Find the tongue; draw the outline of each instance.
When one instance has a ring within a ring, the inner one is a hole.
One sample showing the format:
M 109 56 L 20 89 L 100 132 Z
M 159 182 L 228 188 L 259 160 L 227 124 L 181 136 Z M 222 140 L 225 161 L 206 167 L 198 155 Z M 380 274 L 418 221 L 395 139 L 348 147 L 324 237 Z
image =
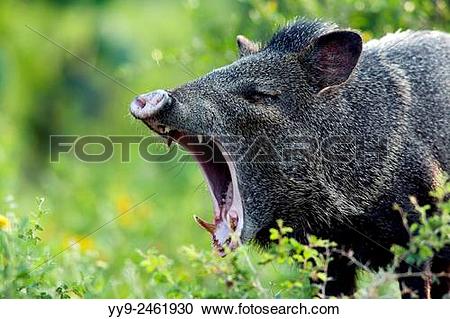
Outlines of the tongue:
M 221 218 L 226 220 L 226 214 L 232 204 L 232 198 L 233 194 L 232 189 L 232 185 L 231 181 L 228 185 L 227 191 L 224 195 L 222 199 L 222 205 L 220 210 L 222 215 Z

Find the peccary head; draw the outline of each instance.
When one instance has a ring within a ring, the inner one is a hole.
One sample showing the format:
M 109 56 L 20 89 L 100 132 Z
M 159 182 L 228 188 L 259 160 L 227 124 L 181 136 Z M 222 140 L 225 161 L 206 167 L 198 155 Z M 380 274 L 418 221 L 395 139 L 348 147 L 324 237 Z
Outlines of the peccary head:
M 188 149 L 199 162 L 210 189 L 214 205 L 214 218 L 211 224 L 197 217 L 197 222 L 212 234 L 214 247 L 222 254 L 225 247 L 234 248 L 241 243 L 255 238 L 262 240 L 268 230 L 280 217 L 297 225 L 314 225 L 314 220 L 306 220 L 307 202 L 317 191 L 317 176 L 315 161 L 303 152 L 293 156 L 291 136 L 316 137 L 325 129 L 323 124 L 332 114 L 328 100 L 349 78 L 358 61 L 362 46 L 361 37 L 356 33 L 339 29 L 333 24 L 299 20 L 281 29 L 263 48 L 242 36 L 237 37 L 240 58 L 233 63 L 215 70 L 200 78 L 172 90 L 159 90 L 138 96 L 131 104 L 131 113 L 154 131 L 178 143 Z M 315 219 L 320 221 L 321 217 L 316 215 Z

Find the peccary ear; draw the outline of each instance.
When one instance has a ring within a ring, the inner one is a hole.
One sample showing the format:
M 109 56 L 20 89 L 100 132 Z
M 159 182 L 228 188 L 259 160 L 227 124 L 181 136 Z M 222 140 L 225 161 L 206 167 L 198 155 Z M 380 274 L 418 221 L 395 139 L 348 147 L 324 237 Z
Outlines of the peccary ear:
M 313 86 L 320 92 L 328 87 L 342 84 L 348 79 L 356 65 L 360 56 L 362 48 L 362 40 L 359 34 L 351 31 L 334 31 L 318 38 L 310 53 L 308 58 L 309 62 L 309 75 Z
M 259 45 L 242 35 L 238 35 L 236 39 L 239 51 L 239 57 L 242 57 L 258 52 L 259 49 Z

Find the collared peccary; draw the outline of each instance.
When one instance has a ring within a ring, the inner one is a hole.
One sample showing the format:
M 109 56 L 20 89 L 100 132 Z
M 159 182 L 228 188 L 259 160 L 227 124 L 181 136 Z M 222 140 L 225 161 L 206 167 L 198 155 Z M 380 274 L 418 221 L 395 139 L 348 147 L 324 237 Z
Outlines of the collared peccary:
M 415 194 L 420 202 L 429 201 L 428 192 L 439 184 L 439 176 L 450 171 L 450 35 L 438 31 L 400 32 L 363 44 L 358 32 L 338 28 L 335 24 L 299 19 L 282 28 L 263 46 L 238 35 L 239 59 L 231 64 L 213 71 L 200 78 L 172 90 L 159 90 L 140 95 L 131 104 L 131 113 L 155 131 L 187 148 L 199 162 L 212 194 L 215 219 L 211 224 L 197 217 L 198 223 L 211 233 L 214 247 L 222 254 L 225 247 L 233 249 L 240 244 L 253 240 L 262 244 L 267 243 L 270 228 L 276 227 L 276 220 L 280 219 L 293 228 L 295 237 L 303 241 L 309 233 L 337 242 L 342 249 L 353 250 L 355 259 L 374 268 L 387 266 L 392 258 L 389 248 L 394 244 L 407 245 L 409 235 L 401 214 L 392 208 L 395 202 L 407 212 L 410 223 L 417 217 L 408 197 Z M 342 255 L 335 255 L 327 272 L 331 280 L 326 285 L 326 295 L 351 295 L 355 289 L 355 265 Z M 407 298 L 413 290 L 422 298 L 430 293 L 424 278 L 405 276 L 400 286 L 410 288 L 402 295 Z M 443 249 L 432 261 L 431 270 L 437 273 L 450 271 L 450 249 Z M 449 278 L 441 277 L 432 284 L 431 297 L 440 297 L 449 291 Z M 408 271 L 407 263 L 397 271 Z

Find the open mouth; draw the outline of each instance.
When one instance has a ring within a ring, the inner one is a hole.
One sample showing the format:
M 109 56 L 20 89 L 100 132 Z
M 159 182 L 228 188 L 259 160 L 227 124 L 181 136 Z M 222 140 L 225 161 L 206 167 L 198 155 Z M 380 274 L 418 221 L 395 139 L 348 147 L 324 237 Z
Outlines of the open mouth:
M 196 159 L 200 166 L 208 186 L 213 202 L 214 214 L 212 222 L 208 222 L 194 215 L 195 221 L 211 235 L 213 248 L 222 256 L 226 256 L 227 252 L 236 249 L 240 244 L 240 236 L 243 225 L 243 210 L 240 192 L 238 187 L 236 171 L 233 161 L 217 139 L 211 136 L 201 135 L 191 135 L 187 133 L 155 122 L 148 119 L 143 121 L 155 132 L 167 139 L 168 147 L 174 141 L 183 147 Z

